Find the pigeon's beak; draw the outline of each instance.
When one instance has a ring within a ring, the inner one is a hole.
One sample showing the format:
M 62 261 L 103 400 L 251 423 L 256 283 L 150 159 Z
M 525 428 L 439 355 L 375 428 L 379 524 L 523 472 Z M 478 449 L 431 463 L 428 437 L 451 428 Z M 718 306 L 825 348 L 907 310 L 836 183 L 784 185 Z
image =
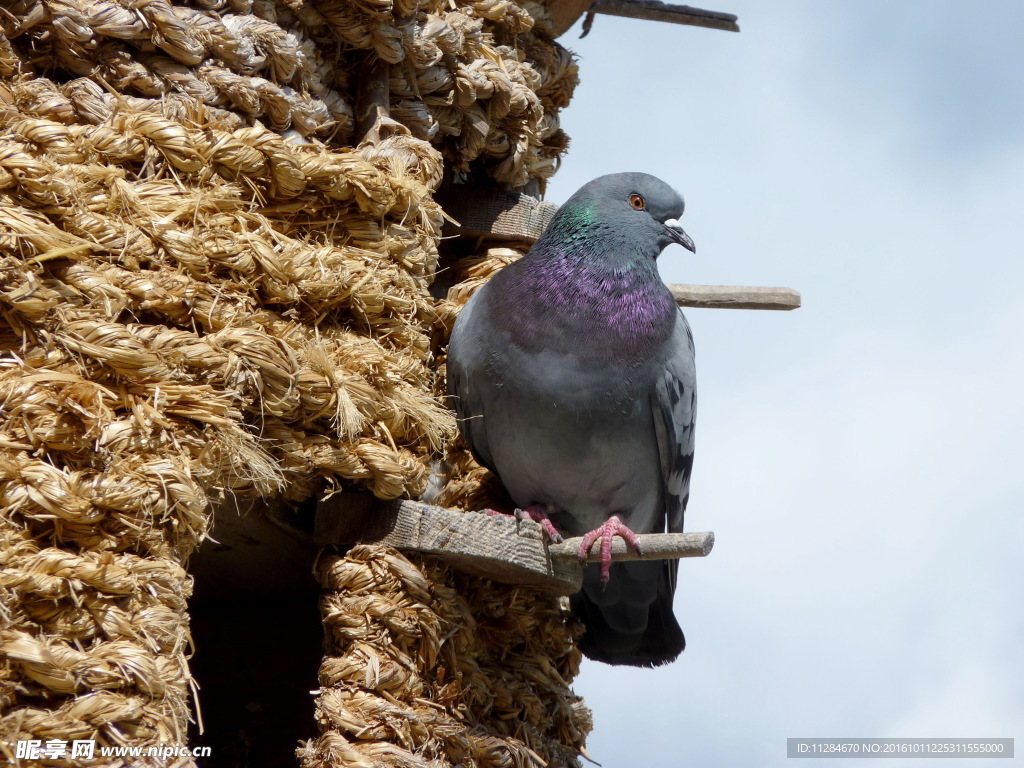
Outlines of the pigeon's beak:
M 694 243 L 684 230 L 676 219 L 669 219 L 664 222 L 664 225 L 669 232 L 673 241 L 678 243 L 688 250 L 694 253 L 696 252 Z

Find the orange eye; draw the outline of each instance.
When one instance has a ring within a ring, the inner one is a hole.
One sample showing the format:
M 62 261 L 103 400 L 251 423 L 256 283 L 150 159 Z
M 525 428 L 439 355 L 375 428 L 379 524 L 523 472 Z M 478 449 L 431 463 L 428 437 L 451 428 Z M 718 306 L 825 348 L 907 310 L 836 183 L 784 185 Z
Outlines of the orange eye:
M 638 194 L 632 194 L 629 198 L 629 202 L 632 207 L 637 210 L 641 210 L 645 209 L 646 205 L 645 198 Z

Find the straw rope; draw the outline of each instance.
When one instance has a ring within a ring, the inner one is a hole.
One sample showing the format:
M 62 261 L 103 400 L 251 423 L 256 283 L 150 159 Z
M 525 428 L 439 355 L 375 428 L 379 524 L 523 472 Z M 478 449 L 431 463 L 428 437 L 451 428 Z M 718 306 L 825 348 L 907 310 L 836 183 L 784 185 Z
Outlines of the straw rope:
M 578 79 L 572 55 L 552 41 L 545 6 L 508 0 L 256 0 L 14 0 L 0 14 L 0 754 L 20 739 L 95 739 L 102 745 L 144 746 L 184 742 L 190 697 L 187 558 L 210 531 L 212 503 L 234 495 L 302 501 L 318 493 L 364 488 L 383 498 L 418 495 L 426 488 L 431 458 L 451 450 L 455 422 L 437 392 L 436 347 L 454 317 L 454 305 L 429 298 L 444 215 L 432 197 L 444 173 L 485 175 L 512 186 L 549 178 L 568 142 L 557 121 Z M 434 636 L 435 651 L 391 665 L 382 646 L 359 667 L 363 689 L 343 688 L 355 671 L 338 671 L 339 640 L 325 665 L 319 737 L 302 752 L 304 765 L 400 764 L 411 753 L 471 765 L 528 765 L 535 754 L 570 765 L 588 726 L 567 688 L 575 671 L 571 632 L 557 605 L 422 565 L 432 608 L 410 614 L 409 636 Z M 524 646 L 511 672 L 460 626 L 498 608 L 518 623 L 542 622 L 550 644 Z M 360 71 L 374 60 L 388 63 L 389 117 L 369 142 L 353 146 Z M 353 742 L 348 722 L 388 721 L 378 710 L 394 694 L 382 670 L 432 681 L 403 704 L 421 725 L 375 726 L 376 743 Z M 360 606 L 331 602 L 348 587 L 326 574 L 325 623 L 331 627 Z M 451 470 L 453 503 L 479 490 L 480 472 L 464 462 Z M 441 684 L 436 658 L 463 677 L 459 690 Z
M 95 89 L 79 99 L 103 100 L 95 91 L 101 83 L 136 111 L 145 111 L 145 97 L 169 100 L 180 109 L 206 107 L 215 121 L 232 122 L 231 116 L 258 119 L 273 130 L 293 129 L 304 136 L 320 134 L 345 142 L 354 130 L 351 77 L 364 50 L 390 65 L 391 116 L 418 138 L 435 143 L 454 170 L 464 172 L 479 158 L 492 178 L 518 187 L 531 178 L 545 179 L 553 173 L 569 142 L 559 126 L 558 110 L 566 105 L 579 78 L 573 56 L 550 39 L 550 17 L 541 3 L 488 0 L 450 4 L 444 0 L 269 2 L 256 3 L 211 1 L 196 9 L 159 0 L 136 3 L 117 0 L 17 0 L 3 20 L 0 41 L 0 77 L 41 72 L 57 68 L 86 79 Z M 63 95 L 36 101 L 52 115 L 77 97 L 65 87 Z
M 433 466 L 434 473 L 425 498 L 434 504 L 444 507 L 469 511 L 488 508 L 511 512 L 514 505 L 497 476 L 477 463 L 460 434 L 456 436 L 445 445 L 444 455 Z M 494 245 L 474 254 L 457 260 L 452 268 L 456 282 L 449 290 L 445 299 L 437 303 L 435 328 L 437 348 L 443 349 L 460 310 L 476 290 L 501 269 L 524 255 L 522 245 L 511 247 Z M 438 376 L 435 382 L 435 390 L 440 395 L 445 387 L 446 355 L 438 354 Z
M 527 768 L 578 765 L 577 755 L 591 726 L 589 710 L 567 689 L 579 666 L 581 655 L 573 644 L 582 627 L 552 596 L 459 574 L 428 557 L 407 558 L 386 547 L 358 546 L 343 557 L 324 558 L 317 569 L 324 589 L 322 607 L 330 650 L 320 670 L 321 689 L 317 713 L 325 733 L 298 752 L 304 768 L 326 765 L 417 767 L 451 765 Z

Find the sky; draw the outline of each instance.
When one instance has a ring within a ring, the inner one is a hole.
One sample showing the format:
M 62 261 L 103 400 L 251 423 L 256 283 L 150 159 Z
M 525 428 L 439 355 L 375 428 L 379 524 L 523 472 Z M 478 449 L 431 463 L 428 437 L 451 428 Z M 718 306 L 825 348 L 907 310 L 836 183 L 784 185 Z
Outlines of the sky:
M 784 766 L 787 737 L 1013 737 L 1024 750 L 1024 452 L 1024 300 L 1024 86 L 1024 3 L 996 0 L 973 9 L 952 0 L 731 2 L 711 8 L 738 14 L 741 34 L 601 16 L 582 41 L 577 24 L 561 41 L 579 54 L 582 82 L 561 120 L 573 143 L 546 196 L 557 203 L 598 174 L 631 170 L 652 172 L 675 186 L 688 201 L 682 223 L 698 246 L 695 256 L 674 245 L 659 260 L 667 283 L 785 286 L 801 291 L 804 306 L 793 312 L 687 309 L 696 340 L 699 396 L 696 458 L 686 528 L 717 534 L 710 557 L 682 561 L 675 608 L 689 645 L 678 662 L 656 670 L 615 668 L 587 661 L 574 685 L 595 713 L 588 753 L 605 767 Z M 1021 758 L 996 762 L 950 758 L 942 767 L 1017 764 Z M 808 762 L 857 768 L 874 762 L 846 759 Z

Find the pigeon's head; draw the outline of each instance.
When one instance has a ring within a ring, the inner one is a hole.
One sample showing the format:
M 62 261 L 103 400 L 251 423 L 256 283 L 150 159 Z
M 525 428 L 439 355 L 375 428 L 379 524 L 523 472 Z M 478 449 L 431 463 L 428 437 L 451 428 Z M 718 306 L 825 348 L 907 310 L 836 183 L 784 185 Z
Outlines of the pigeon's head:
M 633 238 L 650 239 L 657 247 L 657 253 L 672 243 L 677 243 L 695 254 L 695 245 L 678 222 L 685 208 L 683 199 L 671 186 L 654 176 L 643 173 L 619 173 L 599 177 L 585 185 L 572 196 L 563 207 L 570 210 L 584 208 L 601 224 L 627 232 Z

